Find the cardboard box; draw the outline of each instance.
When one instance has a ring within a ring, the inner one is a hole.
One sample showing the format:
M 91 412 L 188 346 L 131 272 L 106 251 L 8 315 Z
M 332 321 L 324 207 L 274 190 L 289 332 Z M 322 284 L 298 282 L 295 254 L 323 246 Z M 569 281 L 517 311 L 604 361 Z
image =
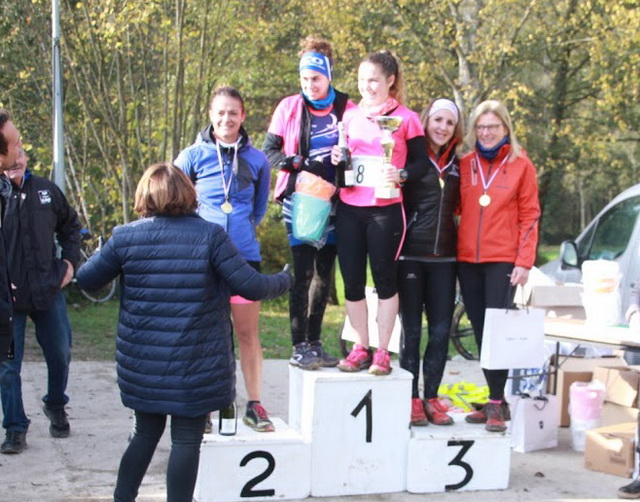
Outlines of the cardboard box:
M 551 307 L 583 307 L 581 296 L 583 289 L 582 285 L 578 284 L 564 285 L 535 285 L 531 287 L 530 305 L 534 307 L 540 307 L 544 308 Z
M 640 372 L 638 366 L 618 367 L 601 366 L 594 369 L 593 375 L 593 379 L 601 381 L 606 387 L 605 401 L 629 407 L 636 407 L 638 404 L 638 395 L 640 388 Z
M 637 422 L 639 412 L 638 408 L 623 406 L 615 403 L 605 402 L 602 407 L 601 420 L 602 426 L 614 425 L 627 422 Z
M 560 417 L 559 426 L 566 427 L 570 425 L 570 417 L 568 412 L 569 392 L 569 388 L 572 383 L 576 381 L 587 382 L 591 381 L 594 369 L 599 366 L 627 366 L 626 362 L 621 358 L 614 357 L 592 358 L 580 358 L 560 356 L 560 362 L 561 366 L 558 370 L 558 383 L 556 393 L 559 399 L 560 404 L 559 409 Z M 549 381 L 549 393 L 553 393 L 554 374 L 551 374 Z M 555 354 L 552 359 L 552 370 L 555 366 Z
M 631 477 L 634 470 L 635 439 L 637 426 L 637 422 L 627 422 L 627 423 L 587 430 L 584 459 L 586 468 L 592 470 L 624 477 Z

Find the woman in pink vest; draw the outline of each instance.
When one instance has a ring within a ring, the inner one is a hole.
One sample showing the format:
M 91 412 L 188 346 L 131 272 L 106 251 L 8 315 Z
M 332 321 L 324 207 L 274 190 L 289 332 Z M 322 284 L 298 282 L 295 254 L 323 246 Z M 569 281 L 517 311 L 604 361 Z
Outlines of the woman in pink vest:
M 356 332 L 358 340 L 349 354 L 338 366 L 341 371 L 354 372 L 369 368 L 369 372 L 376 375 L 387 375 L 391 370 L 388 346 L 398 310 L 397 277 L 397 261 L 405 231 L 405 217 L 402 205 L 402 195 L 398 185 L 421 177 L 426 171 L 429 160 L 426 153 L 424 132 L 417 114 L 403 105 L 403 83 L 398 59 L 389 51 L 383 50 L 369 55 L 359 64 L 358 85 L 362 98 L 358 107 L 346 110 L 343 120 L 354 167 L 354 185 L 340 190 L 336 221 L 339 263 L 344 281 L 347 312 L 350 323 Z M 365 293 L 368 260 L 378 296 L 377 323 L 379 342 L 375 355 L 369 347 L 368 314 Z M 383 160 L 383 133 L 376 119 L 384 116 L 401 118 L 399 126 L 392 134 L 394 144 L 390 164 Z M 332 159 L 337 166 L 341 149 L 334 147 Z

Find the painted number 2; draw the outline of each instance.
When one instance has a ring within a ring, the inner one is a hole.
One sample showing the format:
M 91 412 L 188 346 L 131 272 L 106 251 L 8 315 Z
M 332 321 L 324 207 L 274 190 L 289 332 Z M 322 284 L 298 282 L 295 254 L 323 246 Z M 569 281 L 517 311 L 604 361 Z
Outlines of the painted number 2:
M 366 431 L 365 436 L 367 444 L 372 442 L 372 390 L 369 390 L 363 398 L 352 411 L 351 414 L 353 417 L 357 417 L 364 408 L 366 412 Z
M 267 468 L 261 473 L 248 481 L 243 487 L 239 496 L 245 498 L 254 497 L 273 497 L 275 494 L 275 490 L 271 489 L 255 490 L 254 487 L 259 483 L 267 479 L 273 472 L 275 468 L 275 460 L 271 453 L 264 451 L 253 451 L 245 456 L 240 463 L 240 467 L 244 467 L 252 460 L 259 458 L 265 459 L 267 462 Z
M 460 446 L 461 448 L 457 454 L 448 465 L 453 466 L 458 466 L 464 469 L 465 475 L 463 479 L 459 483 L 446 485 L 444 490 L 449 491 L 457 490 L 468 484 L 471 480 L 473 476 L 473 468 L 466 462 L 462 461 L 462 458 L 473 445 L 475 441 L 469 440 L 462 440 L 458 441 L 452 440 L 447 443 L 448 446 Z

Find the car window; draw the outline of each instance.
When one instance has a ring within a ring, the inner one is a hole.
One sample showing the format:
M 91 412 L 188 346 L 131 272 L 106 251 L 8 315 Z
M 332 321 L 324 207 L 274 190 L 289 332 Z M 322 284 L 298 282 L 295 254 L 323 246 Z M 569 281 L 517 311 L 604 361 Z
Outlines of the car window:
M 628 246 L 640 209 L 640 195 L 625 200 L 611 208 L 599 218 L 577 242 L 579 254 L 581 258 L 590 260 L 601 259 L 613 260 L 620 256 Z

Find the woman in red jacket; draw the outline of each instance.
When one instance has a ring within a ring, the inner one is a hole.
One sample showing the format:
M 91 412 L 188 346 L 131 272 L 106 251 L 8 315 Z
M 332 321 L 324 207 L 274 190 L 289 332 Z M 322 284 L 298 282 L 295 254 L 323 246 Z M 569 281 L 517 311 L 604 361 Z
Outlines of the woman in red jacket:
M 472 114 L 467 140 L 473 151 L 461 159 L 460 170 L 461 219 L 458 235 L 458 276 L 467 313 L 472 325 L 477 343 L 481 348 L 485 308 L 501 308 L 512 303 L 513 287 L 527 282 L 529 272 L 535 261 L 540 211 L 536 170 L 526 153 L 517 142 L 508 111 L 502 103 L 490 100 L 480 104 Z M 485 423 L 487 431 L 500 432 L 505 430 L 505 414 L 508 409 L 504 399 L 504 389 L 508 374 L 506 370 L 483 370 L 489 389 L 489 403 L 481 410 L 467 415 L 466 421 L 472 423 Z

